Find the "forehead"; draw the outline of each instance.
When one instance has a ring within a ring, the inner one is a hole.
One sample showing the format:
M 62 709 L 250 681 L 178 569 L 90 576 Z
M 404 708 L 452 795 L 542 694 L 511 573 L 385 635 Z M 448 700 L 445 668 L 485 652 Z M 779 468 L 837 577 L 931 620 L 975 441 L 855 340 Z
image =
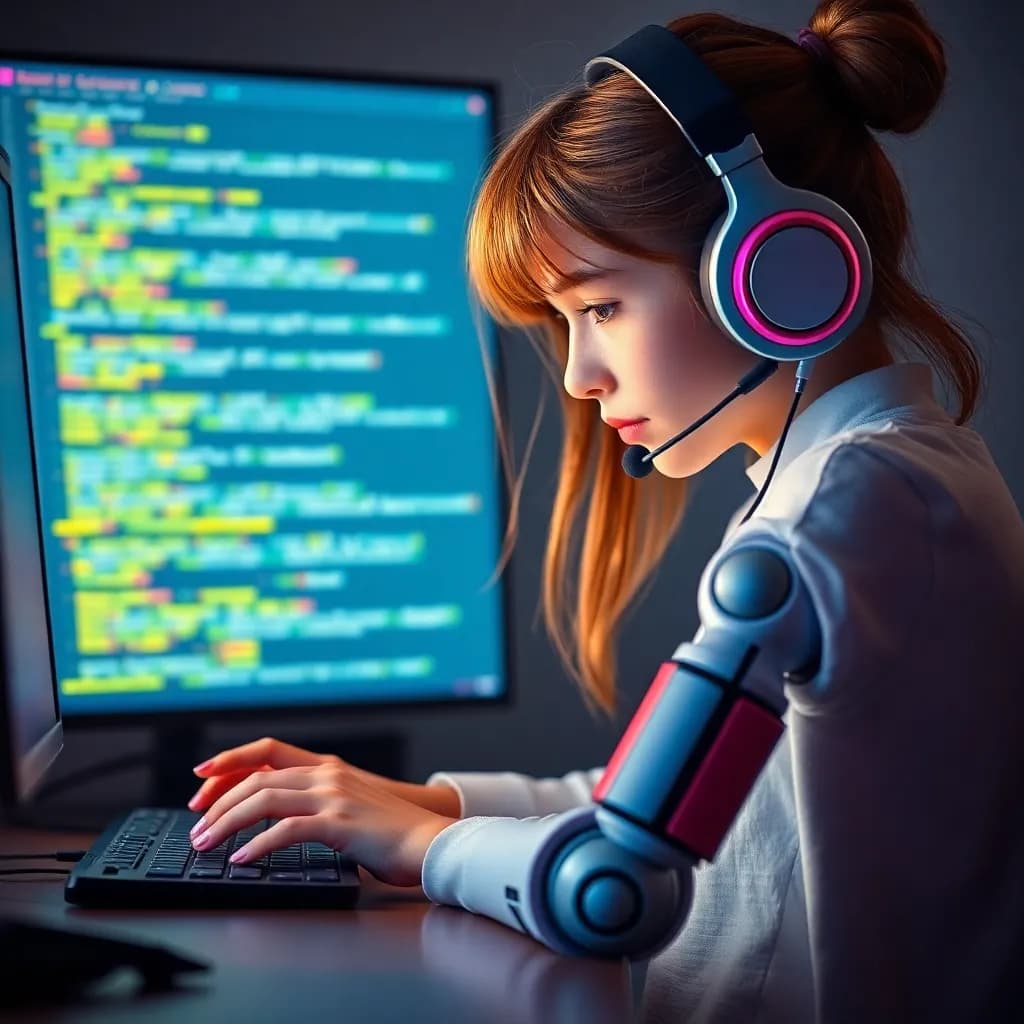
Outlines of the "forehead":
M 552 266 L 534 265 L 534 278 L 546 295 L 552 295 L 573 285 L 573 278 L 607 270 L 621 272 L 627 269 L 628 258 L 623 254 L 600 244 L 574 230 L 563 225 L 548 225 L 544 233 L 538 239 L 538 248 L 543 256 Z

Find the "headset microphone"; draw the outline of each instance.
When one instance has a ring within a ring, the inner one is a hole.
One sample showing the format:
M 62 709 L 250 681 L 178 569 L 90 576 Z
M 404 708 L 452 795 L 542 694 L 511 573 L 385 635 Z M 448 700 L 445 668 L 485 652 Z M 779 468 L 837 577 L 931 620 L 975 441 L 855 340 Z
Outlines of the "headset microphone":
M 723 409 L 736 398 L 753 390 L 771 376 L 778 368 L 779 364 L 777 360 L 765 358 L 743 377 L 730 394 L 699 419 L 656 449 L 652 451 L 641 445 L 630 445 L 622 457 L 622 467 L 627 474 L 635 478 L 643 478 L 653 470 L 653 458 L 689 435 Z
M 653 463 L 649 461 L 651 457 L 650 452 L 643 445 L 630 445 L 622 457 L 622 467 L 629 476 L 639 479 L 649 475 L 653 468 Z

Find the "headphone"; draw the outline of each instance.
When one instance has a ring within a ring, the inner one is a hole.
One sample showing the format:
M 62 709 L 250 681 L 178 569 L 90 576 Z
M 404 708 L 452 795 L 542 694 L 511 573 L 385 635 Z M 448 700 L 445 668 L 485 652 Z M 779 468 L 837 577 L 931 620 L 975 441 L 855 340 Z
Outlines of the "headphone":
M 775 361 L 810 360 L 838 346 L 864 320 L 872 288 L 871 256 L 863 233 L 848 211 L 817 192 L 789 187 L 778 180 L 765 164 L 761 147 L 734 94 L 686 44 L 667 28 L 651 23 L 587 63 L 583 74 L 589 87 L 617 69 L 626 72 L 640 84 L 674 121 L 690 144 L 721 180 L 728 198 L 728 209 L 714 222 L 703 243 L 700 264 L 700 281 L 704 305 L 713 322 L 752 352 Z

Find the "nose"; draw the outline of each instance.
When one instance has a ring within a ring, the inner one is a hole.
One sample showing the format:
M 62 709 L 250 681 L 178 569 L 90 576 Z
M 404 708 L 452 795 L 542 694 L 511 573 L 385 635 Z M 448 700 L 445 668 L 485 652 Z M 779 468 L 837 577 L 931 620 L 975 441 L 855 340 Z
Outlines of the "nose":
M 570 340 L 567 361 L 563 379 L 564 390 L 572 397 L 577 399 L 598 398 L 606 394 L 615 384 L 610 372 L 595 350 L 594 346 L 579 345 Z

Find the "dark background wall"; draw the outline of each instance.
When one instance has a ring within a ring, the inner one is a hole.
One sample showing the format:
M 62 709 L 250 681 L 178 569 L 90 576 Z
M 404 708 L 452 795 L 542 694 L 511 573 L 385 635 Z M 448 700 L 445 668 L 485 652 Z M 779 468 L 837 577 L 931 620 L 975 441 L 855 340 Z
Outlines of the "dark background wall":
M 805 0 L 742 0 L 695 5 L 666 0 L 624 4 L 617 0 L 430 0 L 380 0 L 370 3 L 335 0 L 132 2 L 128 0 L 36 0 L 7 6 L 0 23 L 0 49 L 48 54 L 73 53 L 139 62 L 150 58 L 223 63 L 494 80 L 501 89 L 499 131 L 503 138 L 535 103 L 578 76 L 587 58 L 648 22 L 664 23 L 682 13 L 710 8 L 796 36 L 815 8 Z M 406 777 L 420 781 L 433 769 L 519 770 L 542 776 L 603 763 L 660 661 L 697 628 L 694 600 L 701 569 L 718 544 L 730 512 L 751 493 L 739 448 L 727 453 L 698 479 L 689 515 L 643 604 L 625 622 L 620 650 L 623 707 L 615 722 L 593 720 L 561 668 L 535 615 L 558 443 L 556 416 L 546 415 L 526 480 L 520 542 L 511 569 L 517 695 L 514 705 L 503 709 L 332 715 L 211 726 L 203 754 L 268 733 L 328 750 L 361 733 L 395 729 L 409 737 Z M 946 96 L 932 120 L 912 138 L 880 137 L 908 190 L 925 288 L 942 304 L 982 322 L 984 335 L 967 324 L 990 368 L 985 397 L 973 426 L 984 436 L 1020 507 L 1024 505 L 1024 461 L 1019 440 L 1024 419 L 1017 387 L 1024 377 L 1024 349 L 1017 330 L 1020 275 L 1019 113 L 1024 95 L 1019 51 L 1022 28 L 1019 7 L 996 0 L 922 0 L 921 8 L 945 41 L 949 66 Z M 520 453 L 530 428 L 542 376 L 525 338 L 515 332 L 505 338 L 512 427 Z M 55 772 L 58 777 L 100 759 L 145 748 L 145 730 L 72 730 Z M 91 790 L 130 801 L 141 795 L 144 778 L 138 771 L 112 776 Z

